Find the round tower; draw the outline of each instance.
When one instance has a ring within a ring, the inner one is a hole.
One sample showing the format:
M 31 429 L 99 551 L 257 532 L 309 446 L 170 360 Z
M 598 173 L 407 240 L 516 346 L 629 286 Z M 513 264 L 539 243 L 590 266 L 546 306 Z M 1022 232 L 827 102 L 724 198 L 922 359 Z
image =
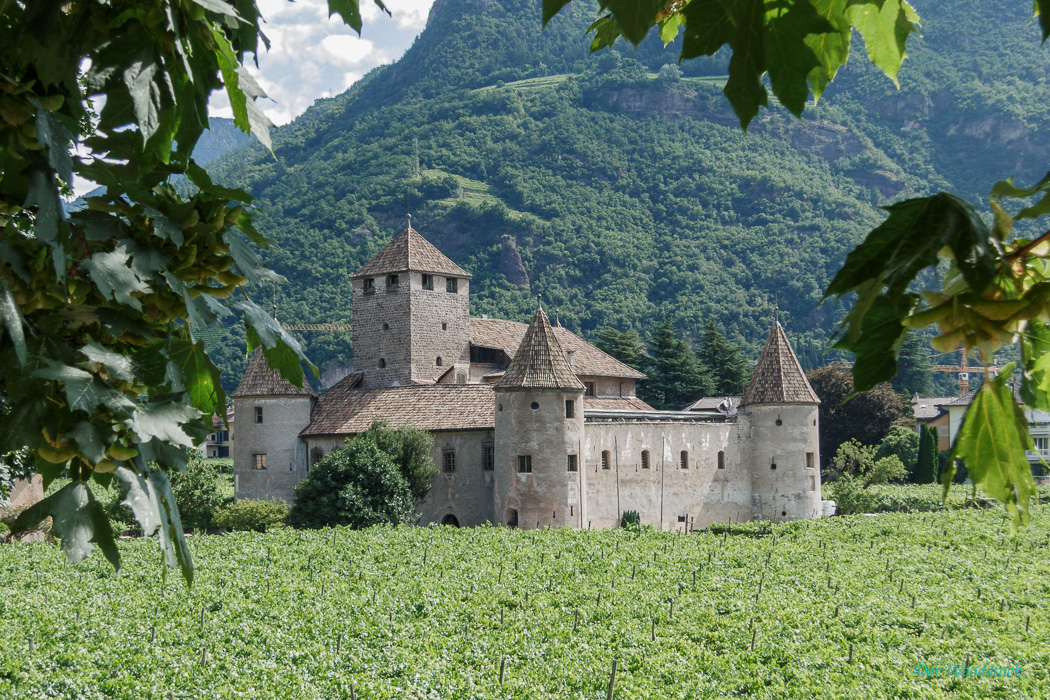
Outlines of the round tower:
M 525 528 L 570 526 L 579 528 L 584 520 L 585 472 L 582 461 L 583 414 L 582 397 L 586 388 L 569 366 L 546 315 L 540 307 L 536 313 L 505 375 L 494 387 L 496 405 L 495 422 L 494 517 L 500 524 Z
M 750 443 L 752 474 L 752 504 L 755 518 L 778 522 L 819 517 L 821 512 L 818 417 L 819 399 L 808 382 L 781 325 L 778 321 L 771 330 L 748 387 L 740 403 L 740 417 L 750 421 Z
M 293 503 L 295 487 L 306 474 L 307 462 L 304 444 L 298 434 L 310 424 L 312 409 L 317 396 L 304 377 L 303 388 L 296 387 L 269 367 L 261 350 L 257 349 L 253 354 L 242 380 L 231 395 L 234 407 L 233 442 L 235 497 L 256 499 L 273 498 Z

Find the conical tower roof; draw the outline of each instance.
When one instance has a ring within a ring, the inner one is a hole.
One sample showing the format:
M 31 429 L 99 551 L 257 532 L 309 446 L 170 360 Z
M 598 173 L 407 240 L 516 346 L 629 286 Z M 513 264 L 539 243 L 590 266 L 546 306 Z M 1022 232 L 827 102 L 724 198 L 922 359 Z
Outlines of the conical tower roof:
M 768 337 L 748 386 L 739 405 L 788 403 L 819 404 L 819 399 L 809 383 L 780 323 L 776 322 Z
M 553 389 L 575 391 L 583 391 L 585 387 L 570 367 L 560 346 L 547 316 L 540 307 L 536 312 L 512 361 L 506 370 L 504 375 L 493 387 L 498 390 Z
M 304 377 L 303 389 L 300 389 L 282 377 L 278 371 L 270 369 L 261 350 L 257 348 L 251 356 L 248 367 L 236 389 L 231 393 L 231 397 L 309 396 L 316 397 L 316 394 Z
M 355 273 L 350 278 L 374 277 L 406 271 L 413 271 L 465 278 L 472 276 L 453 262 L 415 230 L 409 226 Z

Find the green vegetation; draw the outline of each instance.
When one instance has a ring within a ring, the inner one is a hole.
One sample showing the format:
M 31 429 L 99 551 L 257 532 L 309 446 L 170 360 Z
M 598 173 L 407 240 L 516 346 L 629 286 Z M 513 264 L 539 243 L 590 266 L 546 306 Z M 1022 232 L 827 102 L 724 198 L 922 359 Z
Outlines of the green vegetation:
M 924 423 L 920 423 L 920 439 L 917 460 L 913 476 L 913 481 L 918 484 L 931 484 L 937 482 L 939 469 L 938 434 L 937 429 Z
M 1002 507 L 906 515 L 852 516 L 749 529 L 750 536 L 661 534 L 647 528 L 594 531 L 384 527 L 362 530 L 278 531 L 189 538 L 197 568 L 193 588 L 156 580 L 156 548 L 145 538 L 119 543 L 124 566 L 120 576 L 92 562 L 69 566 L 56 547 L 41 544 L 0 547 L 0 695 L 23 697 L 184 697 L 283 696 L 329 698 L 369 698 L 433 697 L 464 700 L 606 698 L 612 661 L 617 661 L 616 698 L 733 697 L 797 698 L 833 695 L 855 698 L 1046 697 L 1048 689 L 1050 601 L 1047 514 L 1041 509 L 1017 539 L 1005 538 Z M 1022 678 L 916 678 L 915 665 L 1023 666 Z
M 876 497 L 868 490 L 874 485 L 901 481 L 907 476 L 908 470 L 895 453 L 879 458 L 877 446 L 866 446 L 851 438 L 840 445 L 833 459 L 829 475 L 832 480 L 826 486 L 840 513 L 848 514 L 875 512 Z
M 214 513 L 213 522 L 216 527 L 239 531 L 265 532 L 270 529 L 283 525 L 289 511 L 288 506 L 281 501 L 266 500 L 241 499 L 235 502 L 220 508 Z

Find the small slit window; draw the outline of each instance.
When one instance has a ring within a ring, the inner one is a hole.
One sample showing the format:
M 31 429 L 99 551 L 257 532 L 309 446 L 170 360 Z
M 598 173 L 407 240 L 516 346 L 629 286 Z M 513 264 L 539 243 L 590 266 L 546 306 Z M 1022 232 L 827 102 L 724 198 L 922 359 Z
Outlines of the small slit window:
M 612 467 L 610 465 L 611 457 L 610 452 L 607 450 L 601 452 L 601 468 L 604 470 L 608 470 Z
M 442 322 L 441 327 L 442 331 L 447 331 L 447 322 Z
M 311 452 L 311 466 L 315 466 L 319 462 L 320 462 L 324 455 L 324 451 L 319 448 L 314 448 Z
M 721 470 L 725 470 L 725 452 L 720 450 L 717 454 L 717 468 Z
M 252 468 L 255 470 L 267 470 L 267 454 L 257 453 L 252 455 Z
M 595 382 L 591 382 L 587 381 L 589 382 L 584 382 L 585 388 L 585 396 L 596 396 Z
M 458 293 L 458 280 L 455 278 L 446 278 L 446 292 L 451 293 Z
M 575 412 L 575 404 L 574 400 L 566 400 L 565 404 L 566 412 L 566 418 L 574 418 Z
M 567 472 L 578 472 L 578 460 L 577 455 L 573 454 L 569 454 L 567 457 Z
M 463 373 L 457 373 L 456 378 L 456 383 L 459 384 L 466 384 L 466 375 Z
M 815 454 L 812 452 L 806 452 L 806 468 L 813 469 L 815 465 Z
M 384 358 L 380 358 L 378 364 L 379 368 L 385 368 L 386 366 L 386 362 Z
M 264 423 L 263 416 L 263 407 L 259 406 L 255 406 L 255 423 L 260 424 Z
M 774 462 L 773 461 L 770 465 L 770 470 L 775 471 L 777 468 L 777 464 Z
M 680 452 L 680 468 L 684 470 L 689 469 L 689 456 L 688 451 L 684 450 Z
M 484 446 L 482 469 L 486 471 L 492 471 L 494 468 L 494 445 L 489 444 Z
M 423 274 L 421 277 L 421 285 L 422 289 L 429 290 L 433 290 L 433 279 L 431 275 L 427 274 Z
M 383 322 L 382 325 L 382 330 L 384 331 L 388 331 L 389 329 L 389 325 L 387 322 Z
M 442 366 L 442 359 L 440 356 L 436 358 L 436 366 L 438 366 L 438 367 Z
M 527 474 L 532 473 L 532 466 L 531 455 L 518 455 L 518 467 L 517 469 L 518 473 L 522 473 Z
M 641 453 L 641 468 L 646 470 L 650 469 L 650 452 L 647 450 L 643 450 Z
M 399 275 L 395 274 L 387 275 L 386 282 L 387 287 L 393 287 L 399 285 Z

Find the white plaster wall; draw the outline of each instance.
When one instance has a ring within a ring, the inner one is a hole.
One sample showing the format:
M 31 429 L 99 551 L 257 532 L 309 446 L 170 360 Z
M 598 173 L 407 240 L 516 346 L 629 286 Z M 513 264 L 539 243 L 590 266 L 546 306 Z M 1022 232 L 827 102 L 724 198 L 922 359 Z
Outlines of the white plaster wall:
M 294 497 L 294 487 L 305 476 L 307 463 L 304 444 L 298 437 L 299 432 L 309 424 L 312 398 L 305 397 L 239 398 L 234 400 L 238 427 L 234 450 L 235 498 L 265 499 L 272 498 L 291 503 Z M 253 455 L 257 453 L 267 454 L 267 470 L 253 470 Z M 255 406 L 263 407 L 263 424 L 255 423 Z
M 776 404 L 744 407 L 743 411 L 751 419 L 752 483 L 755 518 L 779 522 L 818 517 L 821 513 L 821 503 L 817 406 L 810 404 Z M 806 452 L 813 453 L 813 468 L 807 468 Z

